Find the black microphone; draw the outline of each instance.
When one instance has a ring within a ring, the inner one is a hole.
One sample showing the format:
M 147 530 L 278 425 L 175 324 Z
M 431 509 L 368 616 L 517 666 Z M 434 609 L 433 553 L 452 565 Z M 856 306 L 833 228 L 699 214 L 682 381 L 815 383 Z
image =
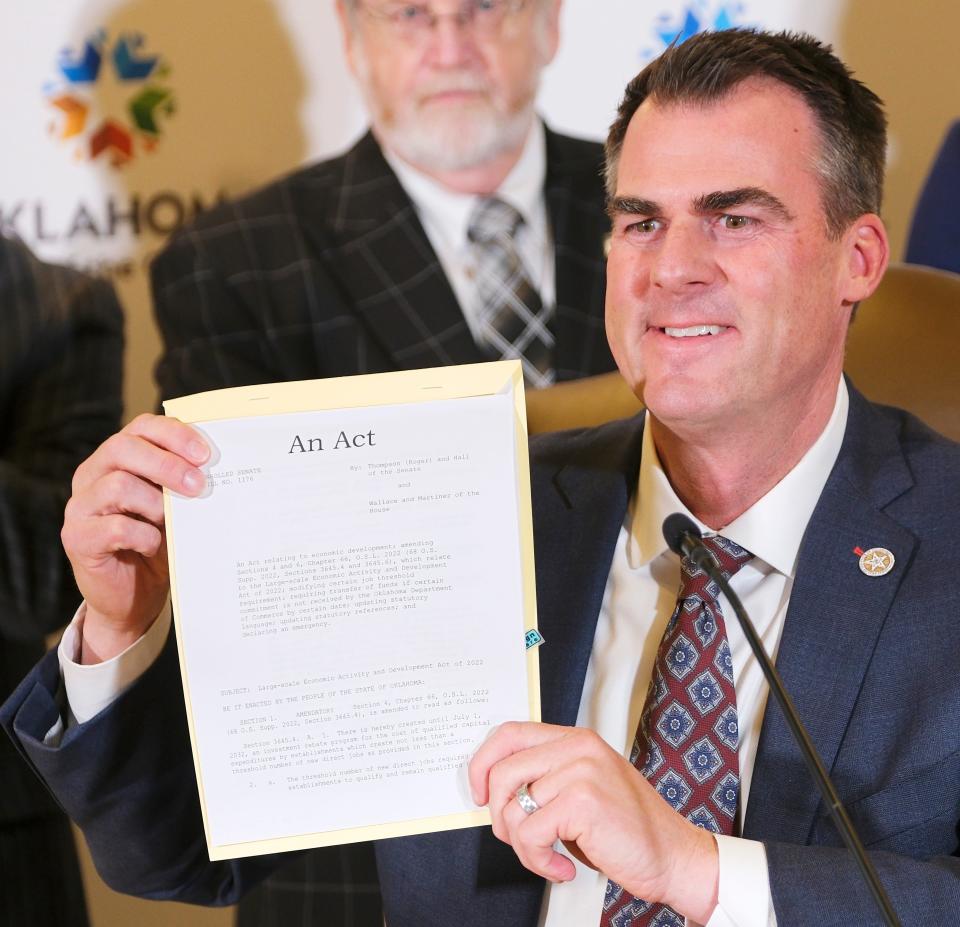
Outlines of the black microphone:
M 824 800 L 827 804 L 844 843 L 854 856 L 886 924 L 892 927 L 900 927 L 900 922 L 858 835 L 814 746 L 804 727 L 773 663 L 765 651 L 753 625 L 739 598 L 730 586 L 714 556 L 702 541 L 702 535 L 696 524 L 684 514 L 674 512 L 665 519 L 662 528 L 663 536 L 671 550 L 702 568 L 719 586 L 733 607 L 742 630 L 763 671 Z

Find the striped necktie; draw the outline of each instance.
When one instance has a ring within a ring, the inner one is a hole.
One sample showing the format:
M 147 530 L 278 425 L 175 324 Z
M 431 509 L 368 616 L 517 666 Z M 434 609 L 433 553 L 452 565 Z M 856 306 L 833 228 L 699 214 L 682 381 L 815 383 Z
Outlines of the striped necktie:
M 476 263 L 475 289 L 479 346 L 490 359 L 520 359 L 527 384 L 539 388 L 554 383 L 553 351 L 554 339 L 548 326 L 554 307 L 545 308 L 524 267 L 516 248 L 515 235 L 524 220 L 518 211 L 502 200 L 492 197 L 478 200 L 468 224 L 468 236 Z

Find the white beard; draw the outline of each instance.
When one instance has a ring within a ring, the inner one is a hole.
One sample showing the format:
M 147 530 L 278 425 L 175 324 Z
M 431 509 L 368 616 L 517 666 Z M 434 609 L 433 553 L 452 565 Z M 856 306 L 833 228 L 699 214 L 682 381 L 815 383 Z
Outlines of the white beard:
M 481 166 L 503 153 L 519 148 L 525 139 L 533 118 L 539 71 L 532 75 L 525 102 L 511 111 L 500 111 L 490 99 L 488 86 L 484 78 L 468 71 L 446 74 L 417 89 L 421 98 L 449 91 L 478 91 L 481 95 L 461 106 L 408 101 L 388 115 L 373 89 L 364 48 L 358 47 L 355 54 L 356 76 L 376 134 L 384 145 L 404 160 L 424 171 L 446 172 L 464 170 Z
M 528 132 L 533 116 L 533 101 L 520 111 L 505 115 L 494 111 L 488 103 L 456 109 L 451 107 L 442 112 L 406 113 L 391 126 L 377 125 L 384 144 L 404 160 L 424 170 L 441 172 L 471 169 L 485 164 L 504 153 L 521 147 Z

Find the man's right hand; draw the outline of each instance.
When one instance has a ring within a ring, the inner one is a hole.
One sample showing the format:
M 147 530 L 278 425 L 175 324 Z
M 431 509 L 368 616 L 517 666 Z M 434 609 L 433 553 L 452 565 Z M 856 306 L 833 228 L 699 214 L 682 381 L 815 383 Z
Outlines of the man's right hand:
M 198 467 L 209 459 L 210 449 L 198 431 L 175 419 L 144 413 L 102 444 L 75 472 L 61 537 L 86 605 L 81 663 L 100 663 L 122 652 L 148 629 L 162 609 L 169 590 L 162 487 L 192 498 L 204 491 L 205 479 Z

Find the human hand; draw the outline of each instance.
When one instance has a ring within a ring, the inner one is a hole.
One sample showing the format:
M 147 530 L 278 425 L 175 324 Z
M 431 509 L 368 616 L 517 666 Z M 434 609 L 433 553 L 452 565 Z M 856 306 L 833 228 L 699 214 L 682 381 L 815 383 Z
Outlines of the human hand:
M 162 487 L 192 497 L 203 491 L 206 479 L 197 467 L 209 459 L 210 449 L 198 431 L 175 419 L 144 413 L 106 441 L 76 470 L 61 536 L 80 591 L 86 602 L 81 663 L 99 663 L 119 654 L 146 631 L 161 611 L 169 589 Z
M 576 872 L 572 861 L 553 848 L 558 839 L 583 862 L 599 870 L 637 897 L 667 904 L 679 913 L 704 924 L 716 907 L 719 875 L 717 846 L 712 835 L 690 823 L 670 807 L 641 773 L 592 731 L 544 724 L 511 722 L 500 726 L 477 751 L 469 765 L 469 778 L 475 802 L 489 805 L 495 836 L 511 845 L 526 868 L 554 882 L 570 881 Z M 528 815 L 516 800 L 517 788 L 525 783 L 540 809 Z

